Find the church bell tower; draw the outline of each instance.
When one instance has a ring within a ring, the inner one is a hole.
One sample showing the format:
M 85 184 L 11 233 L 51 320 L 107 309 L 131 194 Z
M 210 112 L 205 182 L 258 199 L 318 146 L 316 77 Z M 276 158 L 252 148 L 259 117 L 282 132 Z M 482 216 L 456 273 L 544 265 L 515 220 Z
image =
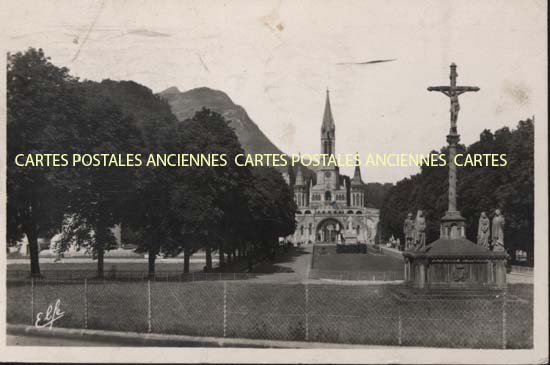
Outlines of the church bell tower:
M 321 129 L 321 153 L 328 155 L 335 155 L 335 124 L 331 109 L 329 92 L 327 88 L 326 96 L 326 100 Z M 339 189 L 339 167 L 332 165 L 321 165 L 317 171 L 317 184 L 324 187 L 325 191 L 324 198 L 325 202 L 330 203 L 334 198 L 334 194 L 333 190 Z
M 329 95 L 329 91 L 327 88 L 326 97 L 326 102 L 325 107 L 321 129 L 321 153 L 331 155 L 335 153 L 335 126 L 334 121 L 331 110 L 330 99 Z

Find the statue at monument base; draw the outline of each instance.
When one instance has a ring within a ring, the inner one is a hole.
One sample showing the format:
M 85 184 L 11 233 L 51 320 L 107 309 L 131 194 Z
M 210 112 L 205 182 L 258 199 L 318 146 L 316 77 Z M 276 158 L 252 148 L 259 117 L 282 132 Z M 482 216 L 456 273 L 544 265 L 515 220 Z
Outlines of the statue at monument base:
M 485 212 L 481 212 L 479 221 L 478 225 L 477 244 L 488 249 L 489 249 L 490 243 L 490 222 Z
M 358 242 L 357 237 L 357 233 L 353 228 L 353 218 L 350 216 L 348 216 L 346 229 L 344 233 L 344 242 L 346 245 L 349 244 L 357 244 Z
M 505 252 L 504 243 L 504 228 L 505 220 L 499 209 L 495 209 L 495 215 L 492 222 L 492 250 L 495 252 Z
M 426 232 L 425 234 L 426 226 L 426 221 L 424 216 L 422 210 L 418 210 L 414 225 L 414 248 L 416 251 L 420 250 L 424 248 L 426 243 Z
M 413 213 L 409 212 L 406 219 L 405 219 L 403 228 L 405 244 L 405 250 L 412 250 L 413 248 L 414 237 L 415 223 L 413 219 Z

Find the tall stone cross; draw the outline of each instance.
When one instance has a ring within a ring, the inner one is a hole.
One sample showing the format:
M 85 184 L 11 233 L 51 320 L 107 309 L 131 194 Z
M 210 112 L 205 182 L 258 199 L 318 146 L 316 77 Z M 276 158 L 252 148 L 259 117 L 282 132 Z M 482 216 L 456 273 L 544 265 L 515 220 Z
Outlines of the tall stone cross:
M 428 87 L 428 91 L 435 91 L 443 93 L 450 98 L 450 120 L 451 124 L 449 133 L 447 136 L 447 140 L 449 144 L 449 202 L 447 216 L 456 216 L 461 218 L 457 209 L 456 194 L 457 177 L 456 176 L 456 166 L 454 162 L 456 154 L 456 147 L 459 141 L 460 137 L 457 131 L 457 119 L 460 108 L 458 98 L 458 96 L 466 92 L 476 92 L 480 90 L 479 87 L 467 86 L 457 86 L 456 81 L 458 75 L 456 71 L 457 65 L 453 63 L 450 66 L 450 86 L 436 86 Z

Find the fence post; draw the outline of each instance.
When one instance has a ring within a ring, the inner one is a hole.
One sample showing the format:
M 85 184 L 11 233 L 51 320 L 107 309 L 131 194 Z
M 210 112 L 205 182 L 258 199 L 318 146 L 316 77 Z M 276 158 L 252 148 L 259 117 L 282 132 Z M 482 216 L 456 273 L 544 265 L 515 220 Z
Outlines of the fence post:
M 152 325 L 151 321 L 152 319 L 151 300 L 151 281 L 149 278 L 148 283 L 148 312 L 147 316 L 148 328 L 148 333 L 151 333 L 152 331 Z
M 223 281 L 223 335 L 224 339 L 226 337 L 227 319 L 227 282 L 225 281 Z
M 35 278 L 31 277 L 31 325 L 34 325 L 34 279 Z
M 305 288 L 305 341 L 309 341 L 309 323 L 308 308 L 309 294 L 308 287 L 307 283 L 304 284 Z
M 401 346 L 402 344 L 402 326 L 401 307 L 401 303 L 398 303 L 397 310 L 398 308 L 398 345 Z
M 84 278 L 84 328 L 87 329 L 88 327 L 88 303 L 87 284 L 87 278 Z
M 506 323 L 507 318 L 506 317 L 506 300 L 507 298 L 506 293 L 506 289 L 503 293 L 502 312 L 502 349 L 506 349 L 507 344 Z

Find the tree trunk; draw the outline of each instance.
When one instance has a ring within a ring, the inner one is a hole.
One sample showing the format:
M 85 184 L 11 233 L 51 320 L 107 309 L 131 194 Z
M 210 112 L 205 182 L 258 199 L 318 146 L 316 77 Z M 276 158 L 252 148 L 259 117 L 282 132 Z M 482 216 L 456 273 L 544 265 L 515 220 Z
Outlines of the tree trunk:
M 184 264 L 183 273 L 185 274 L 189 273 L 190 259 L 190 249 L 188 248 L 184 248 Z
M 97 247 L 97 274 L 98 278 L 103 278 L 104 276 L 104 249 L 103 244 L 99 244 Z
M 155 276 L 155 265 L 156 255 L 156 251 L 154 247 L 149 247 L 148 252 L 148 272 L 149 278 L 154 278 Z
M 210 272 L 212 269 L 212 259 L 211 248 L 207 247 L 206 250 L 206 272 Z
M 26 233 L 28 243 L 30 258 L 30 271 L 32 277 L 40 277 L 39 256 L 38 236 L 36 233 L 36 229 L 30 228 Z

